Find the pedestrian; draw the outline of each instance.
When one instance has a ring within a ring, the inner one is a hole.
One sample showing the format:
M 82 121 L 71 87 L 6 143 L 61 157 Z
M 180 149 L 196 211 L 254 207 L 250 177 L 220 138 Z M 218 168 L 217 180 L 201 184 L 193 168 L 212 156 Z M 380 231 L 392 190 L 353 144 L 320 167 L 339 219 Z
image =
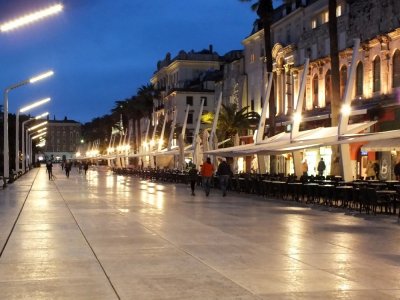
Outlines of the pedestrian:
M 202 184 L 206 194 L 206 196 L 209 196 L 211 183 L 212 178 L 214 170 L 214 167 L 212 163 L 211 164 L 211 160 L 208 156 L 205 163 L 204 162 L 201 168 Z
M 198 171 L 195 164 L 192 164 L 190 170 L 188 172 L 190 184 L 191 190 L 191 195 L 194 196 L 195 196 L 195 186 L 197 182 L 198 176 Z
M 398 159 L 397 162 L 394 167 L 394 171 L 395 179 L 399 181 L 400 181 L 400 159 Z
M 373 164 L 373 168 L 375 173 L 375 179 L 379 180 L 379 173 L 380 169 L 379 165 L 377 161 L 376 160 Z
M 83 166 L 84 172 L 86 176 L 88 168 L 88 164 L 86 161 Z
M 319 162 L 317 167 L 318 173 L 319 176 L 323 176 L 323 172 L 325 171 L 326 167 L 325 163 L 322 157 Z
M 217 174 L 219 177 L 220 185 L 223 197 L 227 196 L 226 195 L 229 179 L 232 173 L 229 165 L 227 162 L 226 158 L 220 158 L 221 161 L 219 165 L 217 170 Z
M 51 161 L 47 161 L 46 164 L 46 169 L 48 174 L 49 180 L 52 180 L 53 178 L 52 170 L 53 166 Z
M 366 168 L 366 179 L 369 180 L 374 179 L 376 175 L 376 173 L 374 169 L 374 165 L 373 165 L 372 161 L 368 160 Z
M 81 174 L 82 172 L 82 167 L 83 167 L 81 162 L 78 162 L 78 173 Z
M 72 164 L 71 162 L 67 162 L 65 165 L 65 167 L 66 177 L 69 178 L 70 173 L 72 165 Z
M 302 164 L 302 168 L 303 176 L 307 176 L 308 174 L 308 164 L 306 159 L 305 159 Z

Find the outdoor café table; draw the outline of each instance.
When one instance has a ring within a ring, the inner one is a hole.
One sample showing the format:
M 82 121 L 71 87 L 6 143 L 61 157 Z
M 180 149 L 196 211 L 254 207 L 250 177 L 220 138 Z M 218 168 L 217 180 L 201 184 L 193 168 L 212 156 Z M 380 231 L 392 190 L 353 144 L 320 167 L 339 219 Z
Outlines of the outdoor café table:
M 330 206 L 332 205 L 332 201 L 335 193 L 335 185 L 333 184 L 326 184 L 324 185 L 319 185 L 318 190 L 319 188 L 319 196 L 323 199 L 323 203 Z
M 286 200 L 290 194 L 291 199 L 297 201 L 299 201 L 300 200 L 301 192 L 303 184 L 300 182 L 289 182 L 287 185 L 287 194 Z
M 385 181 L 385 182 L 390 190 L 392 188 L 396 185 L 399 185 L 400 183 L 398 180 L 389 180 Z
M 326 185 L 333 185 L 337 182 L 333 180 L 321 180 L 317 182 L 321 183 L 319 184 Z
M 271 185 L 272 193 L 273 195 L 279 198 L 283 198 L 284 193 L 284 189 L 286 185 L 286 182 L 282 181 L 271 181 Z
M 303 185 L 304 186 L 304 190 L 303 192 L 304 198 L 307 197 L 306 203 L 313 202 L 314 202 L 317 197 L 318 187 L 319 185 L 316 183 L 308 183 Z
M 368 185 L 368 182 L 366 181 L 353 181 L 352 184 L 354 187 L 359 187 L 357 188 L 361 187 L 364 187 Z
M 270 180 L 262 180 L 261 182 L 263 189 L 263 193 L 265 197 L 267 197 L 271 194 L 272 190 L 271 189 L 272 181 Z
M 396 214 L 396 208 L 397 210 L 396 203 L 398 200 L 397 195 L 398 197 L 397 191 L 393 190 L 377 190 L 376 192 L 378 196 L 382 199 L 382 198 L 386 198 L 388 201 L 388 202 L 392 204 L 393 209 L 393 213 Z
M 347 207 L 349 201 L 351 200 L 353 187 L 352 186 L 344 185 L 340 185 L 336 187 L 336 192 L 337 192 L 335 196 L 337 204 L 338 206 L 339 202 L 340 200 L 341 202 L 341 207 Z
M 375 188 L 377 190 L 382 190 L 386 188 L 387 186 L 387 184 L 382 182 L 371 182 L 370 181 L 369 186 Z

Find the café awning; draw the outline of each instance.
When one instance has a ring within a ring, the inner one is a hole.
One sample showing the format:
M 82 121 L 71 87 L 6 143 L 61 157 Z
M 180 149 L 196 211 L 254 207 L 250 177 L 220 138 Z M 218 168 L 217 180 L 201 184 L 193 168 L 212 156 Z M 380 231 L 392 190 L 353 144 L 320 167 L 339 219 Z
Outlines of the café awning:
M 362 152 L 363 151 L 377 151 L 381 152 L 388 151 L 400 151 L 400 138 L 394 138 L 392 139 L 387 139 L 381 140 L 371 141 L 361 147 Z

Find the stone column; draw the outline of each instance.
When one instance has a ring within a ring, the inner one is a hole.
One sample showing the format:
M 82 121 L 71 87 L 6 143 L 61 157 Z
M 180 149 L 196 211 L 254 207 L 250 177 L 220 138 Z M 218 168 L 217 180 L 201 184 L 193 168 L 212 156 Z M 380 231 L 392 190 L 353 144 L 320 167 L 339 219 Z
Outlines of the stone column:
M 285 65 L 286 83 L 286 92 L 285 107 L 287 110 L 286 114 L 291 114 L 293 110 L 293 93 L 292 74 L 291 65 L 287 64 Z

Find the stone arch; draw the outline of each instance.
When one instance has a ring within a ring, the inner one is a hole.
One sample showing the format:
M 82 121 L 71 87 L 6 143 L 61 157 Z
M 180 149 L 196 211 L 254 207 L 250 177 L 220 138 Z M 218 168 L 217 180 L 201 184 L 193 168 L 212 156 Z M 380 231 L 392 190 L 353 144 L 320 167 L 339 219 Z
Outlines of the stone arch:
M 393 54 L 392 59 L 392 87 L 395 88 L 396 88 L 400 87 L 400 50 L 398 49 L 396 49 Z

